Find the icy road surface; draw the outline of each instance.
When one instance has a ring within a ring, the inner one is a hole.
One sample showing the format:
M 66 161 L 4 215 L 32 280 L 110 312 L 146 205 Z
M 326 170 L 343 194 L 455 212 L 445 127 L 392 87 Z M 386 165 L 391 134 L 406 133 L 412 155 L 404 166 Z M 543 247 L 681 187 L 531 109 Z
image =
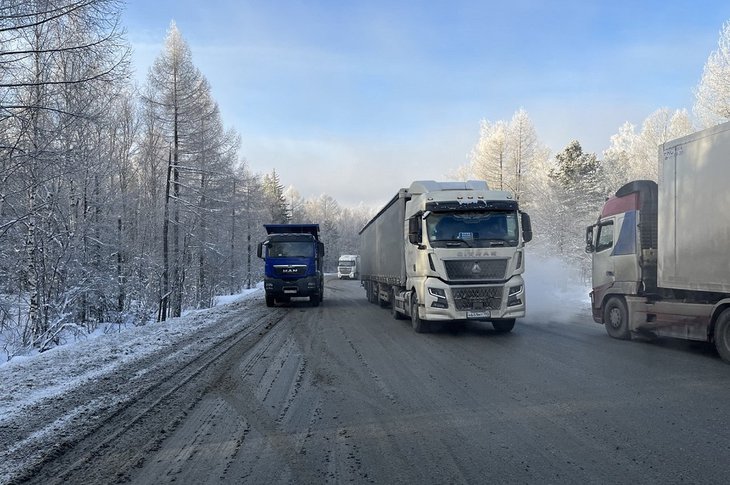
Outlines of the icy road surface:
M 31 392 L 23 399 L 24 388 L 44 384 L 12 380 L 13 363 L 0 367 L 3 389 L 0 405 L 0 482 L 27 480 L 33 483 L 275 483 L 726 483 L 728 475 L 730 367 L 721 361 L 710 346 L 669 340 L 645 344 L 611 340 L 586 312 L 566 321 L 535 316 L 518 323 L 512 334 L 496 334 L 488 323 L 473 322 L 428 334 L 415 334 L 407 322 L 393 320 L 388 311 L 366 302 L 360 282 L 329 279 L 324 304 L 316 309 L 303 304 L 267 310 L 260 296 L 197 315 L 199 326 L 184 318 L 168 332 L 179 332 L 174 345 L 126 342 L 92 369 L 93 356 L 78 355 L 78 376 L 72 385 L 50 386 L 45 393 Z M 65 365 L 64 372 L 76 372 L 72 361 L 50 357 L 44 365 Z M 40 365 L 35 358 L 16 365 Z M 145 349 L 141 358 L 130 358 L 138 349 Z

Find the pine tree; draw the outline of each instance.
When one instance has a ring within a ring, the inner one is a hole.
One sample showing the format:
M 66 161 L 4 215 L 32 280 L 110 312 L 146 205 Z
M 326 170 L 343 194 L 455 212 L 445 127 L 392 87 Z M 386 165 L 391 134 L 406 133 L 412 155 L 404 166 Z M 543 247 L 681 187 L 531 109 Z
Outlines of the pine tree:
M 263 185 L 264 195 L 266 199 L 269 210 L 269 221 L 272 223 L 279 223 L 284 224 L 289 222 L 289 214 L 287 201 L 284 192 L 284 188 L 275 169 L 270 174 L 266 174 L 263 179 Z
M 555 212 L 555 221 L 558 229 L 554 235 L 558 251 L 565 259 L 587 261 L 583 252 L 582 237 L 585 226 L 592 222 L 605 198 L 605 183 L 601 165 L 595 154 L 584 153 L 579 141 L 572 141 L 566 148 L 555 156 L 556 165 L 550 173 L 554 195 L 558 203 Z

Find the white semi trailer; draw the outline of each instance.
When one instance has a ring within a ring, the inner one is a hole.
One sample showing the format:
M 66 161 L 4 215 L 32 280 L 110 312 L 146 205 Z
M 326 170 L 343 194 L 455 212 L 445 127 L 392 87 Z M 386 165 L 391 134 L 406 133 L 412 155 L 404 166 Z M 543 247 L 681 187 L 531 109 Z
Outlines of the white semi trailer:
M 498 332 L 511 332 L 516 319 L 525 315 L 525 286 L 522 276 L 525 267 L 524 244 L 532 239 L 530 219 L 526 213 L 520 212 L 517 202 L 509 192 L 489 190 L 485 181 L 449 182 L 417 181 L 399 191 L 390 201 L 360 232 L 360 275 L 369 301 L 390 309 L 395 319 L 410 317 L 414 330 L 419 333 L 429 331 L 431 322 L 446 322 L 471 319 L 489 321 Z
M 730 362 L 730 258 L 728 251 L 730 237 L 730 122 L 665 143 L 659 147 L 659 183 L 645 180 L 631 182 L 623 186 L 604 205 L 596 223 L 588 227 L 586 233 L 586 250 L 592 254 L 592 287 L 591 298 L 594 321 L 605 325 L 608 334 L 614 338 L 631 339 L 633 335 L 665 336 L 713 342 L 723 360 Z

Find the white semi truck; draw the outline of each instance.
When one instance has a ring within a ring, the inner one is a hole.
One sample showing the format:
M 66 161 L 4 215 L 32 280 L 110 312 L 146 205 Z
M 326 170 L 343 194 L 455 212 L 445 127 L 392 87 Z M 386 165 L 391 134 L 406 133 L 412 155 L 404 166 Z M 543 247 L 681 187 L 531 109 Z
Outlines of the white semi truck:
M 359 276 L 359 255 L 341 255 L 338 261 L 338 279 L 344 279 L 342 278 L 353 279 L 357 279 Z
M 631 339 L 633 335 L 664 336 L 713 342 L 723 360 L 730 362 L 730 209 L 730 122 L 665 143 L 659 147 L 659 181 L 634 181 L 623 186 L 604 205 L 596 224 L 589 226 L 586 232 L 586 250 L 592 254 L 592 290 L 590 294 L 594 321 L 605 325 L 608 335 L 620 339 Z
M 517 202 L 509 192 L 489 190 L 485 181 L 448 182 L 416 181 L 407 188 L 402 188 L 360 232 L 361 281 L 369 301 L 390 309 L 395 319 L 410 317 L 414 330 L 419 333 L 429 331 L 431 322 L 446 322 L 471 319 L 490 321 L 497 332 L 511 332 L 516 319 L 525 315 L 525 286 L 522 276 L 525 267 L 524 244 L 532 239 L 530 219 L 526 213 L 520 212 Z

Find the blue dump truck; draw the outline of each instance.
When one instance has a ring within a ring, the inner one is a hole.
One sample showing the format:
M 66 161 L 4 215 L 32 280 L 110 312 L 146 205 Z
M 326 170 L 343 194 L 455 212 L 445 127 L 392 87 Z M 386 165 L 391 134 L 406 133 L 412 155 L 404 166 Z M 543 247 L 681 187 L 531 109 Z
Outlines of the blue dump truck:
M 323 278 L 322 259 L 324 255 L 324 245 L 319 239 L 319 224 L 264 224 L 268 235 L 266 240 L 258 245 L 257 255 L 265 261 L 265 275 L 264 286 L 267 306 L 271 307 L 277 303 L 290 302 L 292 297 L 308 297 L 312 306 L 318 306 L 323 299 Z

